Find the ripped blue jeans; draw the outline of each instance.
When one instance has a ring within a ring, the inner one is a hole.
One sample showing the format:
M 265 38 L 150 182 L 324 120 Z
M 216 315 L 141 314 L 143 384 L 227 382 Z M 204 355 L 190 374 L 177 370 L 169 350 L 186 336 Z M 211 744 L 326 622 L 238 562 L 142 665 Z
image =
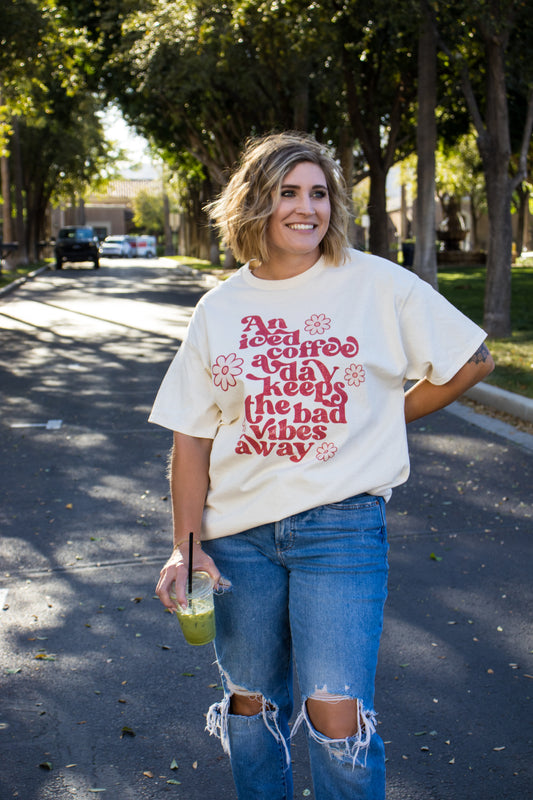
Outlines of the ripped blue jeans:
M 205 548 L 233 589 L 215 597 L 217 635 L 215 645 L 225 698 L 211 707 L 206 721 L 209 733 L 219 736 L 230 759 L 239 800 L 290 800 L 293 796 L 290 741 L 300 726 L 305 727 L 308 741 L 315 800 L 385 800 L 385 763 L 383 742 L 377 734 L 374 707 L 374 685 L 388 576 L 386 525 L 383 499 L 365 494 L 302 512 L 284 520 L 204 543 Z M 323 702 L 356 701 L 358 723 L 354 725 L 354 735 L 332 740 L 313 727 L 306 702 L 309 698 Z M 235 694 L 260 700 L 262 711 L 253 717 L 231 714 L 231 696 Z M 289 723 L 293 710 L 293 662 L 296 667 L 302 703 L 291 730 Z

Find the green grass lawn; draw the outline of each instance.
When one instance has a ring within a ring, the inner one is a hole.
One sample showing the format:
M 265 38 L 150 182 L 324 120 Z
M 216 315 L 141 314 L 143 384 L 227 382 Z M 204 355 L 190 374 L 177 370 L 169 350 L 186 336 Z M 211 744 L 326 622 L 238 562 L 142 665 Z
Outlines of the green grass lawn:
M 45 266 L 45 261 L 35 264 L 18 267 L 13 270 L 8 270 L 2 269 L 0 276 L 0 289 L 6 286 L 20 278 L 27 276 L 27 275 L 40 267 Z
M 486 381 L 505 389 L 533 398 L 533 266 L 514 266 L 512 272 L 512 337 L 504 339 L 490 339 L 486 342 L 495 360 L 496 368 Z M 439 272 L 439 291 L 468 316 L 481 325 L 483 321 L 483 306 L 485 275 L 485 269 L 481 267 Z

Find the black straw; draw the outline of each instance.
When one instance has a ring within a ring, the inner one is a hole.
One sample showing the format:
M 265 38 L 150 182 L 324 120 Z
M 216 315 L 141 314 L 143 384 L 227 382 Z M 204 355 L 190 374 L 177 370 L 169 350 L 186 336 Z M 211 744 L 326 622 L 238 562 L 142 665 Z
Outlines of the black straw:
M 193 532 L 190 532 L 189 537 L 189 554 L 188 577 L 188 591 L 190 596 L 192 593 L 192 578 L 193 556 L 193 539 L 194 535 Z

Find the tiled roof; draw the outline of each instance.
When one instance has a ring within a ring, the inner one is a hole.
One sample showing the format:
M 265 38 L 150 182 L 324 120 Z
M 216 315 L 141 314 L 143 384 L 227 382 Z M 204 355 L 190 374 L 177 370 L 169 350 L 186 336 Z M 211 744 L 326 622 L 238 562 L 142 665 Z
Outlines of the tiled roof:
M 161 193 L 161 182 L 157 180 L 139 179 L 132 179 L 130 180 L 113 180 L 108 183 L 105 189 L 100 192 L 94 192 L 87 200 L 88 203 L 97 201 L 104 202 L 125 202 L 130 201 L 142 191 L 154 194 Z

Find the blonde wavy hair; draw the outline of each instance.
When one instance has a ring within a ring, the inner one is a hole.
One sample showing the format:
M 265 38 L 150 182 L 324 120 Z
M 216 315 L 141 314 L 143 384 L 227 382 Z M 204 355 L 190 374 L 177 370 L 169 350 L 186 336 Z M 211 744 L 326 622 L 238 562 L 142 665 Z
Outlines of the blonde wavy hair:
M 320 245 L 321 253 L 327 263 L 336 265 L 343 261 L 346 249 L 349 245 L 347 234 L 349 216 L 346 185 L 340 168 L 327 147 L 319 143 L 310 135 L 297 132 L 283 132 L 250 139 L 246 144 L 236 169 L 218 199 L 206 206 L 206 211 L 214 221 L 224 242 L 233 252 L 237 260 L 255 265 L 267 262 L 269 258 L 268 237 L 268 225 L 270 217 L 281 197 L 281 185 L 286 175 L 299 163 L 310 162 L 319 166 L 322 170 L 326 179 L 331 210 L 329 227 Z

